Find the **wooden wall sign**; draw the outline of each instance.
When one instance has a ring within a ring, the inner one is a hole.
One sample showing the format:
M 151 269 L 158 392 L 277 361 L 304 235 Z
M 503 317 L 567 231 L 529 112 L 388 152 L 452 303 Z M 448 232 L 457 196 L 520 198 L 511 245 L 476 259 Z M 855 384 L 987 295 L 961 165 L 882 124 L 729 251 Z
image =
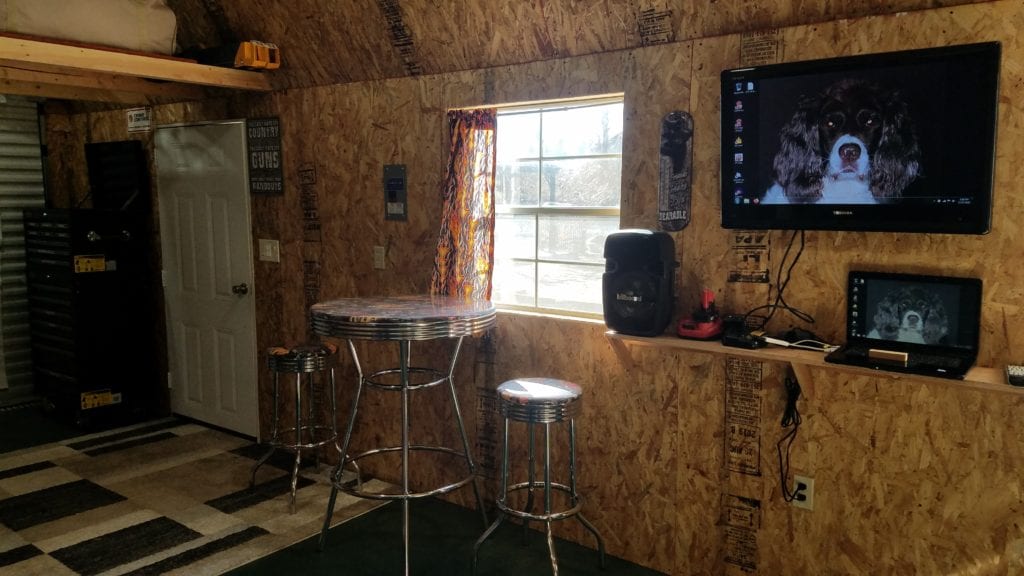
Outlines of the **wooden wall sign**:
M 283 176 L 281 150 L 280 119 L 276 117 L 247 120 L 247 135 L 250 193 L 267 195 L 274 194 L 283 194 Z
M 148 132 L 152 130 L 152 109 L 149 107 L 141 107 L 139 108 L 131 108 L 126 111 L 127 129 L 127 133 Z

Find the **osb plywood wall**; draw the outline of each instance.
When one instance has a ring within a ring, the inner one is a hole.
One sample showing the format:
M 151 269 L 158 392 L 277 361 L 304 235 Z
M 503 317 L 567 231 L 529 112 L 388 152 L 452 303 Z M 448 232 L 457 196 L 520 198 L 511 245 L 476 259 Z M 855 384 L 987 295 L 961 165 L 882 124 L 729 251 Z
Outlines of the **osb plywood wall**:
M 671 574 L 1024 574 L 1024 504 L 1019 471 L 1024 469 L 1024 396 L 962 389 L 956 383 L 857 375 L 830 369 L 810 369 L 799 405 L 804 419 L 791 456 L 792 471 L 815 478 L 815 511 L 796 510 L 781 500 L 776 446 L 781 435 L 783 364 L 736 361 L 725 355 L 635 349 L 632 369 L 620 362 L 603 336 L 603 324 L 502 314 L 495 334 L 493 359 L 480 346 L 468 346 L 457 371 L 458 387 L 480 461 L 495 449 L 485 410 L 488 388 L 512 376 L 540 374 L 577 380 L 587 389 L 580 429 L 579 468 L 587 515 L 602 532 L 611 553 Z M 254 237 L 282 240 L 281 264 L 256 263 L 260 347 L 305 339 L 308 302 L 342 296 L 425 291 L 430 275 L 429 260 L 441 211 L 437 191 L 444 164 L 446 108 L 622 92 L 626 99 L 622 226 L 655 226 L 658 121 L 668 110 L 688 109 L 696 119 L 693 224 L 675 236 L 680 267 L 677 316 L 691 309 L 700 286 L 712 287 L 725 311 L 745 310 L 765 300 L 764 286 L 728 284 L 734 234 L 718 228 L 718 71 L 740 65 L 742 38 L 737 34 L 545 62 L 291 91 L 254 100 L 157 109 L 157 122 L 275 115 L 283 122 L 286 187 L 283 197 L 253 197 Z M 1023 359 L 1024 281 L 1020 240 L 1024 218 L 1022 101 L 1017 96 L 1024 83 L 1024 6 L 1013 0 L 791 27 L 778 32 L 784 59 L 800 59 L 991 40 L 1004 43 L 992 232 L 985 237 L 812 231 L 788 292 L 790 302 L 816 317 L 815 331 L 832 339 L 842 334 L 841 296 L 846 272 L 852 267 L 979 276 L 985 280 L 981 365 L 998 366 Z M 80 142 L 121 138 L 121 114 L 54 117 L 49 130 L 56 174 L 81 168 Z M 380 169 L 391 162 L 408 166 L 410 215 L 405 223 L 382 221 Z M 354 443 L 359 450 L 396 433 L 394 399 L 368 398 Z M 453 431 L 436 426 L 450 415 L 439 394 L 417 404 L 416 435 L 458 442 Z M 755 416 L 743 425 L 753 438 L 740 459 L 726 447 L 735 438 L 727 412 L 741 404 Z M 387 246 L 387 270 L 372 270 L 372 245 Z M 387 364 L 394 354 L 361 344 L 369 363 Z M 587 534 L 569 522 L 558 533 L 592 546 Z M 413 349 L 419 359 L 438 357 L 445 347 L 440 344 Z M 773 265 L 789 233 L 771 233 Z M 442 470 L 420 470 L 424 483 L 441 477 Z M 70 174 L 66 185 L 80 195 L 81 178 Z M 465 489 L 452 497 L 468 505 L 472 495 Z M 352 396 L 348 388 L 341 395 L 343 410 Z M 395 479 L 393 468 L 376 470 Z

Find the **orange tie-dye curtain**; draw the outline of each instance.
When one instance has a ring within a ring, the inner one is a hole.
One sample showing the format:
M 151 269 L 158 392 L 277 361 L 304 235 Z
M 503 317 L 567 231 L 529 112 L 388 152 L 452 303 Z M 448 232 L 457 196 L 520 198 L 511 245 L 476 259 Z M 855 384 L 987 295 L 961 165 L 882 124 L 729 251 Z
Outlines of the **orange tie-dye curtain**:
M 450 135 L 449 158 L 442 190 L 444 203 L 443 215 L 431 285 L 431 294 L 458 296 L 474 300 L 490 300 L 493 259 L 494 215 L 494 194 L 496 163 L 496 109 L 477 109 L 448 112 Z

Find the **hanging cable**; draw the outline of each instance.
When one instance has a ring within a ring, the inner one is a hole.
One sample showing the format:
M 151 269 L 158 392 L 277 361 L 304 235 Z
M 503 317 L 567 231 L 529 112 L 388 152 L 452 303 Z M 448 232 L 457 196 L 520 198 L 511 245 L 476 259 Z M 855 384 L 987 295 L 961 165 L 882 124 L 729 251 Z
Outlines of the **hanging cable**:
M 779 464 L 781 489 L 785 502 L 791 502 L 798 497 L 799 490 L 789 491 L 789 484 L 788 480 L 790 463 L 790 453 L 801 423 L 801 417 L 797 405 L 801 392 L 801 388 L 796 378 L 791 375 L 787 375 L 784 381 L 786 394 L 786 404 L 781 422 L 782 427 L 788 430 L 777 443 L 777 449 Z
M 794 230 L 788 242 L 777 271 L 774 286 L 775 298 L 772 302 L 772 286 L 769 286 L 768 304 L 756 307 L 745 314 L 744 321 L 745 325 L 750 327 L 749 318 L 759 318 L 760 322 L 756 328 L 765 328 L 777 310 L 781 309 L 789 312 L 802 321 L 813 324 L 815 320 L 812 316 L 788 304 L 784 297 L 785 290 L 791 280 L 793 270 L 798 262 L 805 247 L 805 234 L 803 230 Z M 798 234 L 800 239 L 799 246 L 791 261 L 787 264 Z M 755 314 L 762 310 L 768 310 L 767 314 L 763 316 Z

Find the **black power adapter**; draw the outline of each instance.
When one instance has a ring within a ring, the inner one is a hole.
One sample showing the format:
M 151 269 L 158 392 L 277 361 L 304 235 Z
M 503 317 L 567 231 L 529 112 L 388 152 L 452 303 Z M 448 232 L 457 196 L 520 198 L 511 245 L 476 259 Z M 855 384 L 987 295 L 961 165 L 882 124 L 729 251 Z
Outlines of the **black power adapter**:
M 764 347 L 768 344 L 763 337 L 757 336 L 745 332 L 727 333 L 722 336 L 722 344 L 726 346 L 750 349 L 755 349 Z
M 765 347 L 767 344 L 764 338 L 751 334 L 751 328 L 746 325 L 746 317 L 742 315 L 728 315 L 723 318 L 723 324 L 724 330 L 722 338 L 722 344 L 726 346 L 750 349 Z
M 751 334 L 751 328 L 747 326 L 746 322 L 747 318 L 743 315 L 726 315 L 723 319 L 723 326 L 724 330 L 722 338 L 722 344 L 726 346 L 750 349 L 765 347 L 767 343 L 762 337 Z

